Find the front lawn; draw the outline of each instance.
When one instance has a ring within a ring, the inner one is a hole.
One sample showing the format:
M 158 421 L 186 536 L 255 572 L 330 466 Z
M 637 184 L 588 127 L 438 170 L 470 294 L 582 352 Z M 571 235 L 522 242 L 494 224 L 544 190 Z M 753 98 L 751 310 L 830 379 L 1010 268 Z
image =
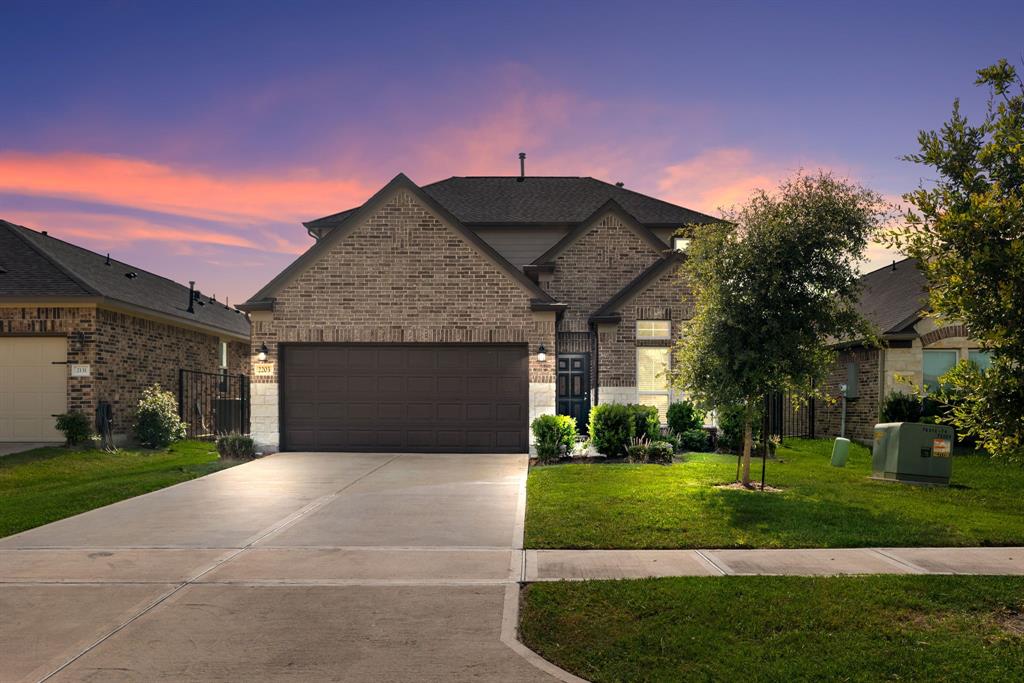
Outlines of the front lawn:
M 542 583 L 528 585 L 522 597 L 520 636 L 525 644 L 558 665 L 594 682 L 613 681 L 1019 681 L 1024 680 L 1024 577 L 934 576 L 864 576 L 860 577 L 695 577 L 639 580 Z
M 0 537 L 12 534 L 229 467 L 238 462 L 219 460 L 213 443 L 183 440 L 162 451 L 126 450 L 113 454 L 97 450 L 71 450 L 59 447 L 41 448 L 0 458 Z
M 846 468 L 832 468 L 829 463 L 831 441 L 788 439 L 775 460 L 768 460 L 768 483 L 784 489 L 780 494 L 714 488 L 716 484 L 735 481 L 736 456 L 696 453 L 670 466 L 615 464 L 570 464 L 533 468 L 529 475 L 525 542 L 528 548 L 755 548 L 1024 545 L 1024 468 L 994 462 L 982 455 L 957 456 L 953 461 L 952 485 L 947 488 L 917 486 L 870 480 L 870 450 L 854 443 Z M 760 460 L 755 458 L 753 469 L 760 475 Z

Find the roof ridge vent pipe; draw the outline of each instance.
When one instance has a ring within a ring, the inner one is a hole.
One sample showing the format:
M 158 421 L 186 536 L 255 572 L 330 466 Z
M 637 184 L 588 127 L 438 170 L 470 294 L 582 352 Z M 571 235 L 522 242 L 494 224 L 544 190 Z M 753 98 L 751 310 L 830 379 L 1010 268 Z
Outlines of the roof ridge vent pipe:
M 520 174 L 518 178 L 517 177 L 517 182 L 523 182 L 525 179 L 525 164 L 526 152 L 520 152 L 518 156 L 520 161 Z
M 896 271 L 896 262 L 894 259 L 891 266 L 891 269 L 892 271 Z
M 194 303 L 195 291 L 194 289 L 195 281 L 189 281 L 190 288 L 188 305 L 187 312 L 194 313 Z
M 106 256 L 105 266 L 111 266 L 110 253 L 108 252 Z

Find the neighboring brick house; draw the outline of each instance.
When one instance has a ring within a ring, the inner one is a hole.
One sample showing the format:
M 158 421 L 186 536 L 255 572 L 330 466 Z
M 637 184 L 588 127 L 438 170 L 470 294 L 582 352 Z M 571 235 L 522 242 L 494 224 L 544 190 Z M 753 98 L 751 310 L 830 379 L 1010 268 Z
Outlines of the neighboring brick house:
M 711 223 L 715 218 L 587 177 L 455 177 L 421 187 L 400 174 L 360 207 L 305 223 L 316 244 L 243 305 L 251 316 L 254 365 L 252 431 L 261 447 L 291 450 L 316 450 L 525 452 L 529 443 L 528 422 L 539 414 L 561 412 L 583 421 L 596 402 L 643 402 L 658 406 L 663 415 L 671 396 L 663 373 L 684 321 L 693 315 L 689 292 L 677 275 L 684 256 L 672 249 L 673 235 L 683 225 Z
M 165 278 L 30 229 L 0 220 L 0 441 L 47 442 L 63 439 L 55 429 L 53 415 L 74 410 L 93 418 L 99 402 L 112 404 L 114 437 L 121 442 L 129 434 L 132 416 L 143 389 L 155 383 L 177 392 L 179 368 L 214 373 L 249 374 L 249 321 L 245 314 Z
M 847 437 L 866 443 L 873 442 L 873 426 L 879 421 L 879 409 L 886 396 L 892 392 L 912 393 L 916 388 L 936 388 L 938 377 L 962 359 L 972 360 L 986 368 L 990 359 L 979 343 L 969 338 L 964 327 L 958 324 L 942 324 L 927 315 L 927 283 L 915 260 L 906 259 L 867 274 L 861 278 L 863 289 L 859 306 L 861 312 L 881 333 L 882 347 L 875 347 L 856 341 L 839 344 L 837 362 L 826 383 L 825 391 L 832 401 L 815 401 L 815 434 L 819 436 L 839 436 L 842 417 L 841 385 L 847 385 L 845 429 Z

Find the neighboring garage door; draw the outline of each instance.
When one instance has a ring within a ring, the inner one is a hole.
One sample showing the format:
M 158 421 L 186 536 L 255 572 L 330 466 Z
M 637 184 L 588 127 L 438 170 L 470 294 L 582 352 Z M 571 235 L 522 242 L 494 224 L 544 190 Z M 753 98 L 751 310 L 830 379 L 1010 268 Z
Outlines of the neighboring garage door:
M 65 337 L 0 337 L 0 441 L 27 442 L 63 441 L 63 435 L 56 430 L 54 415 L 67 412 L 67 343 Z
M 289 450 L 410 452 L 527 452 L 528 374 L 527 349 L 525 345 L 283 345 L 281 354 L 282 448 Z

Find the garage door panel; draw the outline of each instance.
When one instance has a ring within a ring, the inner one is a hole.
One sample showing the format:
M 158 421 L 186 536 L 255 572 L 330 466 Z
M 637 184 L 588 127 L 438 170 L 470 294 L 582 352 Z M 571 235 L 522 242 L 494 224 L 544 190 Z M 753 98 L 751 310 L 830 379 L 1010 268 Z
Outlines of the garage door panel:
M 284 401 L 282 435 L 284 449 L 299 450 L 526 452 L 527 448 L 528 367 L 526 346 L 440 345 L 282 345 L 281 368 Z M 303 349 L 299 363 L 294 363 L 298 349 Z
M 0 337 L 0 441 L 60 441 L 64 438 L 56 429 L 54 415 L 66 412 L 68 387 L 67 342 L 65 337 Z

